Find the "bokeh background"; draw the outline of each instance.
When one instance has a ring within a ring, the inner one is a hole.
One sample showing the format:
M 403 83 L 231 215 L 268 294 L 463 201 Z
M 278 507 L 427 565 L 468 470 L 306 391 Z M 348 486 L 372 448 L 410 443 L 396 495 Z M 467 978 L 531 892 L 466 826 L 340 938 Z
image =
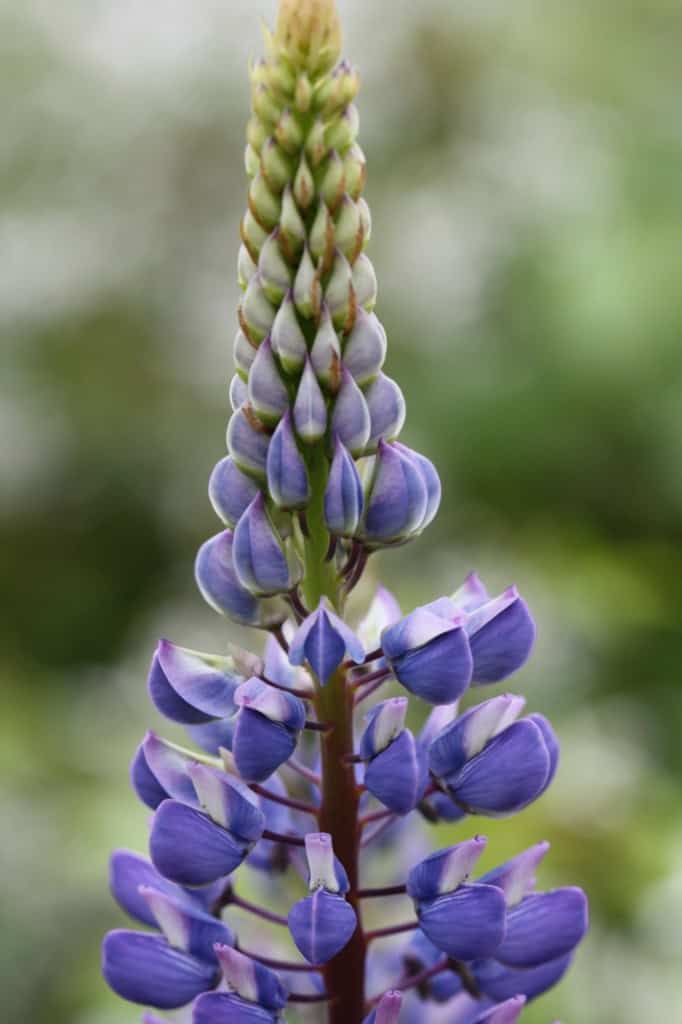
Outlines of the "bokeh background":
M 564 748 L 562 769 L 550 794 L 518 818 L 489 827 L 497 860 L 543 837 L 554 843 L 542 881 L 582 883 L 591 896 L 593 929 L 568 980 L 524 1015 L 530 1024 L 631 1024 L 682 1021 L 682 700 L 679 693 L 682 658 L 682 263 L 682 12 L 678 0 L 419 0 L 341 0 L 349 55 L 363 69 L 362 142 L 370 161 L 368 196 L 376 219 L 372 250 L 390 342 L 389 371 L 403 383 L 410 411 L 406 438 L 437 460 L 446 491 L 439 521 L 418 544 L 382 558 L 381 571 L 405 606 L 449 590 L 474 566 L 497 589 L 515 579 L 531 602 L 541 627 L 536 658 L 513 684 L 555 721 Z M 206 650 L 225 644 L 226 628 L 194 592 L 191 563 L 200 541 L 218 529 L 205 494 L 209 470 L 222 454 L 237 293 L 234 268 L 245 189 L 242 164 L 248 58 L 261 52 L 257 16 L 273 17 L 275 0 L 9 0 L 0 3 L 2 138 L 0 145 L 0 460 L 1 672 L 0 755 L 0 985 L 4 1018 L 24 1024 L 127 1024 L 140 1016 L 109 993 L 98 977 L 99 937 L 122 920 L 106 893 L 106 859 L 115 844 L 144 848 L 146 816 L 128 789 L 125 766 L 151 715 L 143 685 L 150 652 L 160 634 Z

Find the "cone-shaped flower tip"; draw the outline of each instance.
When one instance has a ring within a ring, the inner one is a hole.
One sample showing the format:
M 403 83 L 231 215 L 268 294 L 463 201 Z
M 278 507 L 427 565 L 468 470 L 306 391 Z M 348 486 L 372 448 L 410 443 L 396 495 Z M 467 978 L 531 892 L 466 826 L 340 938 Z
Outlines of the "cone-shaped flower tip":
M 218 976 L 217 965 L 206 962 L 175 949 L 161 936 L 124 930 L 115 930 L 106 935 L 102 948 L 102 974 L 109 985 L 119 996 L 131 1002 L 168 1010 L 182 1007 L 215 985 Z
M 266 628 L 283 622 L 286 616 L 285 610 L 258 600 L 241 584 L 236 572 L 233 558 L 234 548 L 234 534 L 229 530 L 217 535 L 204 543 L 198 553 L 195 565 L 195 578 L 200 591 L 206 602 L 217 611 L 244 625 Z
M 234 533 L 233 557 L 235 573 L 241 585 L 253 594 L 260 597 L 272 596 L 291 591 L 298 581 L 300 574 L 300 568 L 293 559 L 289 559 L 283 543 L 271 521 L 266 508 L 264 495 L 260 492 L 240 518 Z
M 160 805 L 153 819 L 150 841 L 150 851 L 153 864 L 163 876 L 181 885 L 194 886 L 205 885 L 230 874 L 242 863 L 250 850 L 250 843 L 216 824 L 206 815 L 192 807 L 174 800 L 168 800 Z
M 336 0 L 281 0 L 274 40 L 275 44 L 295 66 L 303 70 L 308 70 L 313 74 L 329 70 L 337 63 L 341 50 L 341 25 L 336 6 Z
M 324 499 L 325 522 L 330 532 L 335 536 L 352 537 L 358 529 L 364 506 L 363 488 L 355 462 L 342 441 L 336 437 L 334 455 L 327 483 Z
M 312 892 L 322 887 L 332 893 L 346 895 L 349 890 L 350 886 L 347 874 L 342 864 L 334 854 L 332 839 L 328 833 L 308 833 L 305 838 L 306 857 L 308 865 L 309 887 Z
M 309 963 L 315 965 L 325 964 L 340 952 L 347 944 L 356 930 L 357 920 L 354 910 L 342 896 L 320 888 L 309 896 L 296 903 L 291 909 L 288 916 L 289 930 L 298 949 Z
M 310 498 L 310 488 L 306 466 L 297 445 L 292 423 L 291 412 L 287 411 L 278 426 L 270 442 L 267 459 L 267 477 L 269 494 L 280 508 L 291 510 L 302 509 L 307 505 Z
M 289 659 L 292 665 L 302 665 L 306 659 L 324 687 L 333 673 L 347 655 L 357 664 L 361 664 L 365 657 L 364 647 L 353 632 L 331 609 L 323 597 L 317 610 L 307 618 L 298 628 L 291 642 L 289 654 Z
M 527 1000 L 535 999 L 558 983 L 567 971 L 573 959 L 573 954 L 568 954 L 534 968 L 511 968 L 494 959 L 478 961 L 474 966 L 474 973 L 479 988 L 488 997 L 498 1002 L 506 1000 L 515 995 L 524 995 Z
M 159 643 L 153 659 L 148 679 L 148 688 L 151 699 L 159 711 L 171 720 L 187 725 L 200 724 L 219 718 L 228 718 L 235 712 L 234 693 L 242 679 L 235 670 L 235 664 L 231 658 L 218 656 L 206 655 L 181 647 L 163 638 Z
M 398 991 L 389 991 L 383 995 L 376 1009 L 371 1012 L 369 1016 L 365 1019 L 364 1024 L 396 1024 L 398 1022 L 403 1001 L 403 994 Z
M 516 1024 L 526 1002 L 525 996 L 521 995 L 517 995 L 512 998 L 499 1005 L 488 1010 L 474 1020 L 472 1024 Z
M 449 621 L 436 615 L 429 607 L 419 608 L 396 624 L 385 630 L 382 635 L 382 648 L 395 675 L 406 689 L 432 704 L 450 704 L 459 699 L 468 687 L 471 680 L 473 664 L 469 641 L 461 622 L 456 619 Z
M 232 992 L 248 1002 L 256 1004 L 270 1010 L 280 1010 L 286 1005 L 287 993 L 278 976 L 271 970 L 227 945 L 216 945 L 215 952 L 227 986 Z
M 217 515 L 229 526 L 234 526 L 248 506 L 258 494 L 258 487 L 254 481 L 240 470 L 232 458 L 228 456 L 219 461 L 211 475 L 209 482 L 209 498 Z

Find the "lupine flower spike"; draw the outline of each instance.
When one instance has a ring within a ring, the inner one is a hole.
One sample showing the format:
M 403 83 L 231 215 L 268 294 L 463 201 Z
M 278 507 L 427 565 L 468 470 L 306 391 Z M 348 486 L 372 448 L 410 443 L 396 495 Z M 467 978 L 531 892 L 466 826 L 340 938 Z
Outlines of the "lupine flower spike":
M 208 605 L 234 623 L 265 632 L 264 650 L 253 653 L 232 646 L 213 655 L 161 639 L 152 658 L 147 691 L 156 710 L 187 733 L 187 746 L 147 731 L 132 759 L 129 776 L 136 795 L 151 812 L 148 857 L 120 849 L 111 857 L 110 888 L 121 909 L 141 927 L 113 930 L 103 941 L 104 979 L 121 998 L 145 1007 L 145 1024 L 163 1024 L 163 1012 L 179 1010 L 183 1024 L 274 1024 L 293 1018 L 298 1003 L 327 1024 L 516 1024 L 526 1005 L 563 978 L 588 927 L 586 896 L 577 888 L 536 889 L 536 876 L 550 845 L 541 842 L 481 876 L 477 871 L 488 842 L 470 819 L 513 815 L 543 795 L 557 771 L 560 747 L 550 723 L 511 692 L 476 701 L 476 688 L 503 682 L 523 667 L 533 648 L 536 624 L 515 586 L 493 598 L 475 573 L 447 594 L 404 614 L 391 594 L 380 587 L 359 622 L 348 622 L 346 604 L 374 553 L 417 539 L 438 513 L 442 486 L 432 461 L 399 440 L 406 418 L 405 398 L 387 371 L 387 336 L 377 313 L 378 284 L 368 254 L 372 218 L 365 198 L 366 160 L 358 142 L 358 72 L 341 58 L 341 29 L 334 0 L 281 0 L 276 29 L 266 32 L 266 55 L 251 66 L 252 101 L 245 158 L 249 186 L 236 269 L 241 292 L 225 454 L 210 475 L 209 498 L 222 525 L 196 555 L 196 582 Z M 425 856 L 424 841 L 431 823 L 459 823 L 452 844 Z M 235 908 L 262 924 L 262 939 L 255 942 L 235 933 Z M 403 919 L 380 914 L 395 898 L 413 909 Z M 396 950 L 388 956 L 382 940 L 393 937 Z

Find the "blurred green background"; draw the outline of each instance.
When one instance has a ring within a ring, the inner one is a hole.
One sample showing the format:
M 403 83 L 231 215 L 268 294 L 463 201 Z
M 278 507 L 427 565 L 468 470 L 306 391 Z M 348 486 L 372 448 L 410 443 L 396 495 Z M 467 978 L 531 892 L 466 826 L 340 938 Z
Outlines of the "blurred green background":
M 518 581 L 541 626 L 536 658 L 513 685 L 553 719 L 563 741 L 563 766 L 551 793 L 517 819 L 487 827 L 497 860 L 543 837 L 554 841 L 542 882 L 582 883 L 591 897 L 593 928 L 568 980 L 524 1015 L 530 1024 L 629 1024 L 682 1021 L 682 702 L 679 689 L 682 660 L 682 262 L 682 10 L 678 0 L 419 0 L 341 0 L 349 56 L 363 69 L 362 142 L 370 162 L 368 194 L 376 223 L 371 251 L 380 279 L 380 313 L 390 334 L 389 372 L 402 383 L 410 407 L 406 439 L 436 459 L 444 480 L 444 503 L 438 522 L 418 544 L 382 558 L 381 571 L 405 606 L 449 590 L 474 566 L 494 588 Z M 122 920 L 106 893 L 106 859 L 113 845 L 144 847 L 147 816 L 127 789 L 126 764 L 144 729 L 155 722 L 143 689 L 147 663 L 159 634 L 205 650 L 225 643 L 225 624 L 200 601 L 191 578 L 194 552 L 218 528 L 205 494 L 209 471 L 222 454 L 237 293 L 234 281 L 239 219 L 246 199 L 241 155 L 248 100 L 246 61 L 261 50 L 257 16 L 274 17 L 274 0 L 10 0 L 0 4 L 2 143 L 0 150 L 0 427 L 0 563 L 2 567 L 0 763 L 0 984 L 4 1019 L 35 1024 L 127 1024 L 140 1015 L 108 993 L 98 974 L 100 936 Z

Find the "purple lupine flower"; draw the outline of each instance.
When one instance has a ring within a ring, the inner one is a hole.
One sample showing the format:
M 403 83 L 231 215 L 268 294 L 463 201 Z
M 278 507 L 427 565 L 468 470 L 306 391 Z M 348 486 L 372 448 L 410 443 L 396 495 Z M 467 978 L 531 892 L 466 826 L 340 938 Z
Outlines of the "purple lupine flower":
M 357 141 L 359 76 L 340 56 L 340 27 L 334 0 L 283 0 L 266 58 L 251 65 L 252 109 L 245 160 L 250 186 L 238 260 L 240 302 L 226 454 L 210 475 L 209 498 L 225 529 L 202 545 L 194 567 L 198 586 L 209 605 L 235 623 L 268 631 L 263 654 L 230 647 L 228 653 L 210 655 L 163 640 L 154 654 L 147 687 L 153 704 L 168 719 L 184 727 L 197 751 L 148 731 L 130 766 L 130 783 L 143 804 L 151 809 L 150 861 L 124 850 L 113 854 L 110 871 L 111 891 L 122 908 L 150 931 L 117 930 L 103 940 L 103 975 L 119 996 L 155 1009 L 180 1009 L 185 1024 L 279 1024 L 289 1003 L 316 1006 L 330 1024 L 516 1024 L 525 1004 L 560 981 L 588 927 L 585 895 L 575 886 L 536 892 L 534 874 L 548 844 L 538 844 L 478 879 L 471 876 L 487 841 L 478 835 L 430 854 L 425 822 L 462 822 L 469 815 L 505 816 L 520 810 L 547 790 L 556 772 L 560 747 L 551 725 L 540 713 L 523 716 L 524 699 L 507 693 L 460 710 L 478 686 L 500 682 L 522 667 L 532 650 L 536 624 L 515 587 L 492 599 L 475 573 L 450 597 L 441 597 L 403 615 L 395 598 L 380 586 L 355 630 L 346 617 L 347 602 L 375 552 L 412 541 L 431 523 L 441 503 L 441 482 L 432 461 L 400 441 L 406 406 L 400 386 L 385 373 L 387 334 L 374 311 L 378 281 L 366 252 L 372 220 L 363 192 L 367 164 Z M 232 928 L 231 906 L 286 931 L 304 960 L 288 960 L 271 938 L 241 946 Z M 409 696 L 371 697 L 392 680 L 433 708 L 417 737 L 406 726 Z M 406 920 L 365 911 L 367 899 L 377 908 L 410 904 L 415 908 Z M 307 879 L 309 893 L 291 905 L 287 874 Z M 244 864 L 259 871 L 248 900 L 240 892 Z M 152 1011 L 144 1024 L 164 1024 Z

